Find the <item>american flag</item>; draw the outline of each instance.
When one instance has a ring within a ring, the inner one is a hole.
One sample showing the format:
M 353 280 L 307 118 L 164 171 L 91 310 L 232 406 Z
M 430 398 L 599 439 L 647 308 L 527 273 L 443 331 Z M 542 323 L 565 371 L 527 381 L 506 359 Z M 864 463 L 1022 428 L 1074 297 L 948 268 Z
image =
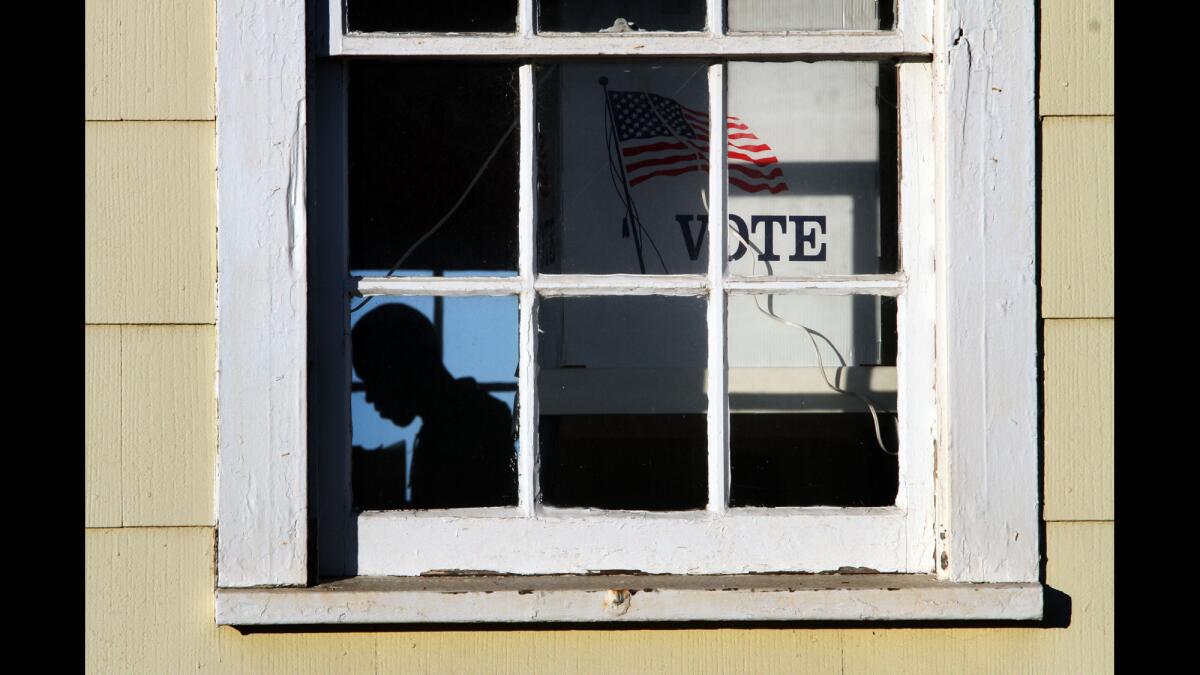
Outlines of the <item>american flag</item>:
M 609 91 L 608 95 L 628 183 L 631 188 L 656 177 L 681 175 L 691 171 L 708 171 L 709 117 L 707 113 L 689 108 L 668 97 L 650 93 L 623 91 Z M 773 194 L 788 190 L 782 171 L 771 147 L 756 136 L 745 123 L 735 116 L 727 116 L 727 153 L 730 185 L 751 193 L 767 191 Z

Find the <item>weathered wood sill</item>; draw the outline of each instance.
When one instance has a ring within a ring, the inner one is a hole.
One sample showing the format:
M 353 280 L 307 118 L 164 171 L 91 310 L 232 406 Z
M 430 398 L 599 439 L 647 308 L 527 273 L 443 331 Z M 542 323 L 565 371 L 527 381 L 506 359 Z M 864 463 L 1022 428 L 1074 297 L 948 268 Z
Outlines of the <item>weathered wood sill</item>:
M 612 575 L 359 577 L 332 581 L 306 588 L 217 588 L 216 622 L 228 625 L 273 625 L 531 622 L 795 621 L 1036 620 L 1043 616 L 1043 587 L 1037 582 L 976 584 L 942 582 L 931 575 L 859 574 L 643 575 Z

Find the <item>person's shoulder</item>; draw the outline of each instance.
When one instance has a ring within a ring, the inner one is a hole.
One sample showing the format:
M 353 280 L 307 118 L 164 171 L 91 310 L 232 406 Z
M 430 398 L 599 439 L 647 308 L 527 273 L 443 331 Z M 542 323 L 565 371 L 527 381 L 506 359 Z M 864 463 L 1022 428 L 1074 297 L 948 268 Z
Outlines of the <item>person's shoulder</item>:
M 470 405 L 484 410 L 489 413 L 501 411 L 508 416 L 508 406 L 502 401 L 491 395 L 480 386 L 474 378 L 466 377 L 455 380 L 459 396 L 467 401 Z

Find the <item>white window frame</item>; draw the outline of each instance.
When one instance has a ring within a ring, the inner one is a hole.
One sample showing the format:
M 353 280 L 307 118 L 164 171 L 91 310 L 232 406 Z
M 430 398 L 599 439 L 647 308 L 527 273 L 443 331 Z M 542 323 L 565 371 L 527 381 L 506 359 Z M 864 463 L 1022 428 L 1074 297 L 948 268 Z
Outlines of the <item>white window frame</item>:
M 708 34 L 535 35 L 531 0 L 521 0 L 516 34 L 501 36 L 342 35 L 339 0 L 330 2 L 330 54 L 451 54 L 461 57 L 657 56 L 900 57 L 900 202 L 901 274 L 870 277 L 754 280 L 725 276 L 725 228 L 712 227 L 707 277 L 533 275 L 533 66 L 521 65 L 519 277 L 512 279 L 378 279 L 359 290 L 394 295 L 515 293 L 521 300 L 519 506 L 511 509 L 365 513 L 358 519 L 358 574 L 376 578 L 311 587 L 307 418 L 305 6 L 223 0 L 218 5 L 218 622 L 237 623 L 574 620 L 1040 618 L 1037 464 L 1033 5 L 959 0 L 900 0 L 894 31 L 725 35 L 719 0 L 710 0 Z M 726 509 L 728 452 L 709 451 L 709 510 L 685 514 L 549 509 L 536 503 L 533 301 L 535 296 L 658 292 L 709 297 L 709 446 L 725 449 L 725 294 L 769 290 L 898 295 L 901 451 L 900 487 L 895 506 L 880 508 Z M 486 569 L 515 575 L 580 574 L 599 569 L 637 569 L 663 578 L 586 577 L 587 583 L 537 576 L 432 583 L 419 574 L 445 570 Z M 709 177 L 711 221 L 725 221 L 725 167 L 714 161 Z M 709 67 L 710 116 L 724 117 L 724 64 Z M 826 574 L 775 579 L 783 594 L 762 593 L 762 578 L 729 576 L 782 571 Z M 621 590 L 660 588 L 649 602 Z M 713 133 L 710 154 L 724 153 L 724 136 Z M 851 566 L 878 574 L 827 574 Z

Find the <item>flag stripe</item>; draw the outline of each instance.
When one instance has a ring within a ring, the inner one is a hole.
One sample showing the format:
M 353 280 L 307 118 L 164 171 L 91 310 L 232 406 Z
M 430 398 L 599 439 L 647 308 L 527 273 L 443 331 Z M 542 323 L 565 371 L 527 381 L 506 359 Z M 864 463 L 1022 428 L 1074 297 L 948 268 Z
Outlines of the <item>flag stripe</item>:
M 751 162 L 759 166 L 765 166 L 778 162 L 777 158 L 773 156 L 757 158 L 754 158 L 742 153 L 732 151 L 727 153 L 727 158 L 742 160 Z
M 780 183 L 775 185 L 759 184 L 751 184 L 733 176 L 729 176 L 729 183 L 738 187 L 748 192 L 755 193 L 765 190 L 773 194 L 776 194 L 788 189 L 787 183 Z
M 700 153 L 669 156 L 641 160 L 626 165 L 626 170 L 632 172 L 650 166 L 657 166 L 676 163 L 686 161 L 696 162 L 708 159 L 699 155 Z
M 656 171 L 639 176 L 630 180 L 630 188 L 652 178 L 659 176 L 672 176 L 695 171 L 702 167 L 695 164 L 689 165 L 690 166 L 673 169 Z M 708 169 L 708 165 L 702 165 L 704 170 Z
M 645 145 L 622 148 L 622 154 L 627 157 L 630 157 L 645 153 L 668 149 L 673 150 L 682 150 L 687 148 L 686 144 L 680 143 L 659 142 Z

